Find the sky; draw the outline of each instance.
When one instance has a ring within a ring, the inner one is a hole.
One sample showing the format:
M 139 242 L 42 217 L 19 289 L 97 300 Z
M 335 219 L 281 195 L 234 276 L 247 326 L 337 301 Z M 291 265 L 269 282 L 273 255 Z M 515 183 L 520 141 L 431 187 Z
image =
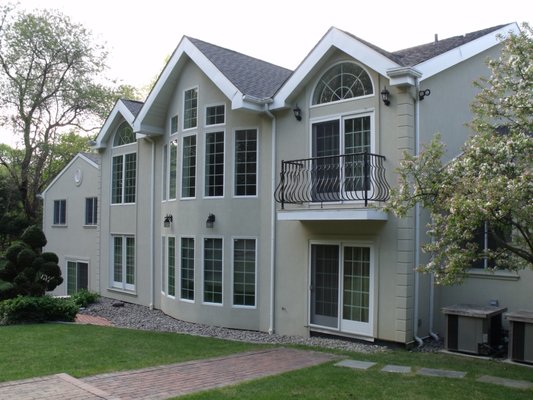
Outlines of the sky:
M 193 37 L 294 70 L 332 25 L 345 30 L 388 51 L 393 51 L 433 41 L 435 33 L 442 39 L 510 22 L 533 22 L 533 0 L 448 0 L 444 1 L 418 0 L 403 1 L 393 0 L 326 0 L 269 0 L 265 1 L 241 0 L 19 0 L 20 6 L 29 10 L 40 8 L 57 9 L 93 32 L 96 41 L 105 43 L 109 53 L 109 78 L 117 78 L 123 83 L 139 87 L 148 84 L 163 68 L 166 57 L 170 55 L 184 35 Z

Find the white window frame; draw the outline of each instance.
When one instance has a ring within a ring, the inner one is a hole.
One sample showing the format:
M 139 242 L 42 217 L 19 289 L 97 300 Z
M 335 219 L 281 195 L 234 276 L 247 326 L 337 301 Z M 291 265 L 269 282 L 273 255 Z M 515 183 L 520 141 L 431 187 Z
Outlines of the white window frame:
M 161 268 L 161 294 L 164 295 L 166 294 L 166 266 L 165 268 L 166 262 L 167 245 L 166 236 L 164 235 L 162 236 L 161 237 L 161 260 L 160 264 Z
M 168 187 L 167 188 L 167 200 L 170 201 L 176 200 L 178 196 L 178 184 L 179 178 L 178 180 L 179 175 L 178 171 L 179 171 L 179 142 L 177 134 L 170 137 L 168 145 L 168 158 L 167 156 L 168 163 L 167 172 L 168 170 L 167 183 Z M 175 175 L 174 179 L 175 185 L 175 190 L 172 196 L 171 193 L 171 183 L 172 179 L 171 175 L 172 153 L 172 148 L 175 144 L 176 151 L 175 158 L 176 156 L 175 165 Z
M 177 262 L 177 240 L 176 236 L 171 235 L 166 237 L 166 251 L 164 263 L 164 268 L 166 272 L 167 279 L 166 281 L 166 285 L 167 297 L 172 298 L 172 299 L 176 298 L 176 290 L 177 286 L 176 282 Z M 174 239 L 174 295 L 170 294 L 170 272 L 169 259 L 170 251 L 169 247 L 170 239 Z
M 179 266 L 178 270 L 179 270 L 178 284 L 179 296 L 180 301 L 191 303 L 195 303 L 196 299 L 197 290 L 196 273 L 198 265 L 197 260 L 197 253 L 196 255 L 197 243 L 196 236 L 188 235 L 179 236 L 178 260 Z M 193 283 L 194 287 L 193 294 L 193 299 L 190 299 L 182 297 L 182 239 L 193 239 Z M 202 285 L 202 299 L 203 297 L 203 283 Z M 202 277 L 203 275 L 203 263 L 202 265 Z
M 169 129 L 170 135 L 172 135 L 178 133 L 179 127 L 179 121 L 178 114 L 176 114 L 171 117 L 170 116 L 169 125 Z M 176 121 L 176 128 L 174 131 L 172 126 L 174 118 Z
M 204 126 L 207 127 L 211 127 L 224 126 L 226 123 L 226 119 L 227 115 L 226 110 L 227 108 L 225 103 L 212 103 L 214 104 L 209 104 L 205 105 L 204 110 Z M 208 109 L 211 108 L 218 107 L 223 105 L 224 109 L 224 115 L 223 113 L 224 118 L 224 122 L 220 123 L 212 124 L 208 124 Z
M 260 150 L 259 131 L 258 127 L 252 127 L 250 128 L 237 128 L 233 130 L 233 139 L 232 143 L 233 147 L 233 175 L 232 196 L 235 198 L 259 198 L 259 184 L 260 176 L 259 172 L 260 158 Z M 250 130 L 255 130 L 256 134 L 256 186 L 255 195 L 239 195 L 236 193 L 237 169 L 237 158 L 236 160 L 237 152 L 236 150 L 237 134 L 238 131 L 247 131 Z
M 137 201 L 137 192 L 138 184 L 137 186 L 138 174 L 138 162 L 137 151 L 131 151 L 118 154 L 112 154 L 111 161 L 111 171 L 110 190 L 110 194 L 111 206 L 120 205 L 135 205 Z M 135 154 L 135 202 L 125 202 L 126 171 L 126 156 L 131 154 Z M 122 177 L 121 198 L 120 202 L 113 202 L 113 179 L 114 181 L 113 170 L 114 160 L 117 156 L 122 158 Z
M 98 197 L 96 196 L 92 196 L 90 197 L 86 197 L 85 200 L 85 209 L 84 222 L 84 226 L 91 227 L 97 226 L 98 222 Z M 93 215 L 92 221 L 88 221 L 88 214 L 87 216 L 88 207 L 87 200 L 92 200 L 92 217 Z
M 201 251 L 202 249 L 201 260 L 201 303 L 205 305 L 209 305 L 213 306 L 222 307 L 224 304 L 224 268 L 225 251 L 224 250 L 224 236 L 214 235 L 212 236 L 203 236 L 202 238 Z M 221 246 L 222 254 L 221 260 L 222 262 L 222 269 L 221 273 L 222 277 L 221 285 L 222 289 L 221 298 L 221 303 L 207 302 L 204 300 L 205 296 L 205 241 L 208 239 L 220 239 L 222 244 Z
M 110 249 L 111 247 L 110 256 L 110 275 L 111 289 L 116 289 L 131 292 L 136 292 L 137 272 L 137 244 L 135 235 L 129 234 L 111 234 Z M 114 278 L 115 267 L 114 258 L 115 253 L 114 240 L 117 236 L 122 238 L 122 281 L 115 281 Z M 127 238 L 133 238 L 134 242 L 134 247 L 133 266 L 134 272 L 133 274 L 134 284 L 127 284 Z
M 183 132 L 189 131 L 192 130 L 196 130 L 198 129 L 199 115 L 199 88 L 198 86 L 194 86 L 192 87 L 186 88 L 183 92 L 182 101 L 183 99 L 183 107 L 182 105 L 183 111 L 182 124 Z M 195 126 L 186 128 L 185 126 L 186 116 L 185 101 L 186 93 L 190 91 L 195 89 L 196 93 L 196 124 Z
M 203 173 L 204 177 L 203 186 L 203 199 L 220 199 L 225 197 L 226 175 L 226 161 L 227 153 L 226 144 L 227 140 L 225 130 L 212 130 L 206 132 L 204 136 L 204 169 Z M 223 178 L 222 189 L 222 195 L 216 196 L 208 196 L 206 192 L 207 192 L 207 157 L 208 155 L 206 150 L 207 146 L 207 135 L 215 134 L 218 133 L 222 133 L 224 138 L 223 143 L 223 158 L 222 167 L 223 169 L 222 174 Z
M 166 202 L 168 199 L 168 154 L 169 148 L 168 143 L 165 143 L 162 148 L 162 177 L 161 192 L 161 196 L 162 202 Z
M 76 263 L 76 277 L 78 277 L 78 264 L 80 263 L 87 264 L 87 290 L 90 290 L 91 287 L 90 282 L 90 259 L 83 259 L 75 257 L 65 257 L 65 294 L 69 296 L 68 290 L 68 286 L 69 272 L 68 263 Z M 76 293 L 80 290 L 77 286 L 78 281 L 76 278 Z
M 67 199 L 57 199 L 53 201 L 52 224 L 54 226 L 66 226 L 67 224 Z M 59 204 L 58 214 L 56 220 L 56 203 Z M 62 221 L 61 217 L 63 213 L 64 214 L 64 218 Z M 60 205 L 65 204 L 62 206 Z
M 258 238 L 249 236 L 236 236 L 231 238 L 231 244 L 232 242 L 231 251 L 231 292 L 231 303 L 233 308 L 256 309 L 257 307 L 257 283 L 258 277 L 257 273 L 258 269 Z M 255 259 L 254 260 L 254 306 L 235 304 L 234 298 L 235 280 L 235 261 L 234 257 L 235 251 L 235 240 L 254 240 L 255 247 L 254 252 Z
M 196 199 L 198 192 L 198 150 L 199 146 L 198 139 L 198 135 L 195 131 L 187 134 L 183 134 L 181 138 L 181 155 L 180 160 L 181 158 L 180 169 L 180 200 L 189 200 Z M 195 176 L 194 174 L 195 183 L 194 188 L 195 196 L 191 197 L 186 197 L 183 192 L 184 166 L 184 159 L 185 159 L 184 155 L 185 147 L 184 143 L 185 139 L 189 137 L 193 137 L 193 135 L 196 139 L 195 148 Z

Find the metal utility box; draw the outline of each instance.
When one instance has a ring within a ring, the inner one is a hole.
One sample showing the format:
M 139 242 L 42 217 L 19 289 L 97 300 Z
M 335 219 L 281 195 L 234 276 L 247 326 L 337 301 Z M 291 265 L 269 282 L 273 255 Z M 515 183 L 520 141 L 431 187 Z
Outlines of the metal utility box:
M 458 304 L 442 308 L 442 312 L 446 315 L 446 327 L 445 346 L 447 350 L 467 353 L 479 355 L 487 355 L 498 348 L 502 341 L 502 314 L 508 309 L 504 307 L 472 305 L 468 304 Z
M 509 334 L 510 339 L 508 351 L 509 358 L 514 361 L 533 364 L 533 311 L 522 310 L 504 314 L 509 322 L 510 327 Z

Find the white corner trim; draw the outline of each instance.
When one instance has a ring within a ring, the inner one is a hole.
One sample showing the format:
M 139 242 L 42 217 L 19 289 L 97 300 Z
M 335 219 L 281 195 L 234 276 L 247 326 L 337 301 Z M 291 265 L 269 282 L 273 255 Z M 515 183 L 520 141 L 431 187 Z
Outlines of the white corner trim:
M 501 43 L 499 36 L 506 37 L 509 33 L 518 34 L 520 31 L 518 26 L 515 22 L 497 30 L 449 51 L 416 65 L 416 68 L 421 71 L 423 75 L 421 81 L 429 78 L 459 63 L 472 57 Z
M 388 221 L 388 214 L 383 211 L 372 209 L 334 209 L 330 210 L 320 209 L 314 210 L 297 210 L 277 211 L 277 221 L 326 221 L 355 220 L 361 220 L 366 221 L 371 220 L 384 221 Z

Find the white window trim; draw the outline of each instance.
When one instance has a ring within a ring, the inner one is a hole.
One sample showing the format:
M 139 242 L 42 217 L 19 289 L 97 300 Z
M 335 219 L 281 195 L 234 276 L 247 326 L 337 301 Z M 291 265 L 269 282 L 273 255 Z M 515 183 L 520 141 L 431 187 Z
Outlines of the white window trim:
M 137 149 L 134 151 L 130 151 L 122 153 L 116 154 L 111 154 L 111 178 L 109 183 L 110 197 L 110 206 L 135 206 L 138 198 L 138 175 L 139 162 Z M 136 154 L 136 163 L 135 192 L 135 202 L 131 202 L 127 203 L 124 202 L 125 196 L 125 170 L 126 166 L 125 157 L 129 154 Z M 121 202 L 113 203 L 113 159 L 116 157 L 123 157 L 122 170 L 122 182 L 123 182 L 121 198 Z M 125 146 L 130 146 L 133 144 L 129 144 Z
M 168 151 L 167 162 L 167 183 L 166 181 L 167 187 L 167 201 L 169 202 L 177 200 L 178 196 L 178 184 L 181 183 L 180 178 L 179 170 L 180 162 L 179 163 L 180 156 L 179 139 L 177 134 L 174 134 L 169 138 L 167 150 Z M 171 158 L 171 145 L 174 141 L 176 144 L 176 175 L 175 179 L 176 183 L 176 191 L 174 197 L 170 197 L 170 184 L 171 178 L 170 174 Z
M 65 275 L 64 273 L 65 278 L 64 283 L 65 281 L 65 294 L 69 293 L 68 292 L 68 262 L 80 263 L 86 263 L 88 266 L 88 273 L 87 290 L 91 290 L 91 266 L 90 259 L 81 257 L 71 256 L 65 256 Z
M 180 183 L 180 200 L 193 200 L 197 198 L 198 194 L 198 188 L 199 190 L 198 184 L 199 180 L 198 179 L 198 163 L 199 135 L 195 132 L 185 134 L 181 135 L 181 149 L 179 181 Z M 195 164 L 195 197 L 183 197 L 183 160 L 184 162 L 183 151 L 185 150 L 184 143 L 184 138 L 194 136 L 196 137 L 196 142 L 195 149 L 196 147 Z
M 211 200 L 212 199 L 222 199 L 225 197 L 226 191 L 225 189 L 227 181 L 226 176 L 227 147 L 226 145 L 227 141 L 226 129 L 220 130 L 209 130 L 207 133 L 206 131 L 204 137 L 203 150 L 204 154 L 203 161 L 203 189 L 203 199 Z M 222 196 L 206 196 L 206 190 L 207 158 L 206 145 L 207 147 L 207 140 L 205 139 L 207 135 L 222 132 L 224 136 L 224 140 L 223 142 L 224 146 L 223 155 L 223 174 Z
M 222 103 L 214 103 L 206 104 L 204 108 L 204 127 L 208 128 L 215 127 L 225 126 L 226 125 L 227 111 L 227 107 L 225 102 L 220 102 Z M 224 106 L 224 121 L 223 123 L 215 124 L 208 124 L 207 121 L 207 109 L 211 107 L 216 107 L 218 106 Z
M 259 197 L 260 179 L 259 167 L 260 163 L 260 141 L 259 128 L 257 127 L 243 128 L 239 127 L 234 129 L 233 132 L 232 144 L 233 148 L 232 175 L 232 197 L 240 199 L 255 199 Z M 234 192 L 236 192 L 236 132 L 244 130 L 256 130 L 256 194 L 251 196 L 249 195 L 238 195 Z
M 53 200 L 52 219 L 52 227 L 68 227 L 68 215 L 67 211 L 68 211 L 67 203 L 68 203 L 66 198 L 62 198 L 64 199 L 55 199 Z M 56 223 L 55 220 L 55 206 L 56 202 L 61 202 L 64 201 L 65 203 L 65 218 L 63 223 L 60 222 Z
M 169 135 L 174 135 L 178 134 L 179 130 L 179 115 L 180 114 L 176 113 L 169 118 L 169 131 L 168 129 Z M 175 118 L 177 119 L 176 131 L 173 132 L 172 129 L 172 119 Z
M 176 294 L 177 286 L 176 282 L 177 262 L 177 237 L 172 235 L 168 235 L 170 236 L 166 236 L 166 252 L 163 267 L 166 273 L 166 284 L 165 288 L 167 292 L 167 296 L 165 297 L 172 299 L 176 299 Z M 174 291 L 174 295 L 171 295 L 168 290 L 170 281 L 169 274 L 168 256 L 169 254 L 168 249 L 169 239 L 174 237 Z
M 166 237 L 168 237 L 164 235 L 162 236 L 161 237 L 161 260 L 160 264 L 161 268 L 161 295 L 166 295 L 166 273 L 165 264 L 167 249 L 167 242 Z
M 199 103 L 200 105 L 199 98 L 200 98 L 199 93 L 199 86 L 197 85 L 195 86 L 189 87 L 184 89 L 183 91 L 182 98 L 182 108 L 183 112 L 182 123 L 182 132 L 186 132 L 194 130 L 198 130 L 199 126 L 200 116 L 199 109 L 200 111 Z M 196 89 L 197 96 L 196 101 L 197 99 L 197 107 L 196 126 L 194 127 L 189 128 L 185 128 L 185 120 L 186 116 L 185 107 L 185 93 L 188 91 L 193 90 Z M 179 127 L 178 130 L 179 132 Z
M 220 307 L 224 306 L 225 285 L 224 284 L 225 279 L 224 278 L 225 270 L 224 265 L 225 253 L 224 248 L 225 244 L 224 241 L 224 237 L 219 235 L 210 235 L 208 236 L 202 236 L 201 253 L 201 304 L 206 305 Z M 222 239 L 222 284 L 222 299 L 221 303 L 205 302 L 204 299 L 204 293 L 205 287 L 204 283 L 205 267 L 205 239 Z
M 257 309 L 258 298 L 257 294 L 257 286 L 258 277 L 257 273 L 258 269 L 258 238 L 253 236 L 232 236 L 231 239 L 231 300 L 232 308 L 243 309 Z M 255 254 L 254 289 L 254 306 L 238 305 L 234 304 L 234 249 L 234 244 L 235 240 L 254 240 L 255 244 Z
M 161 169 L 162 175 L 161 173 L 162 178 L 161 191 L 161 202 L 164 203 L 168 201 L 168 147 L 169 149 L 168 143 L 164 143 L 162 147 L 162 152 Z
M 179 296 L 177 295 L 180 301 L 192 304 L 196 303 L 197 295 L 197 284 L 196 274 L 198 269 L 197 256 L 196 252 L 197 248 L 197 241 L 196 236 L 192 235 L 180 235 L 178 245 L 179 243 L 178 250 L 179 273 L 177 289 L 179 290 Z M 194 260 L 193 281 L 194 285 L 193 300 L 184 298 L 181 295 L 182 291 L 182 282 L 181 278 L 182 270 L 182 265 L 181 261 L 182 257 L 182 247 L 181 243 L 183 238 L 188 239 L 193 239 L 194 246 L 193 248 Z M 203 262 L 202 264 L 202 282 L 203 280 Z M 202 286 L 202 290 L 201 294 L 203 299 L 203 283 Z
M 98 196 L 88 196 L 90 197 L 85 197 L 85 208 L 84 221 L 84 225 L 83 223 L 84 228 L 92 228 L 97 226 L 98 224 L 99 214 L 100 214 L 98 210 L 98 202 L 99 204 Z M 96 221 L 92 224 L 87 224 L 87 199 L 96 199 L 97 204 L 96 205 L 96 217 L 97 215 Z
M 322 68 L 320 74 L 313 82 L 311 86 L 313 89 L 310 94 L 309 100 L 308 104 L 310 109 L 316 108 L 318 107 L 329 106 L 342 103 L 375 97 L 377 95 L 376 90 L 376 86 L 373 79 L 371 74 L 367 68 L 362 64 L 350 59 L 351 60 L 340 60 L 326 67 Z M 315 92 L 317 86 L 324 74 L 336 66 L 345 63 L 351 63 L 356 65 L 363 69 L 369 76 L 372 87 L 373 94 L 364 95 L 358 97 L 354 97 L 347 99 L 342 99 L 338 101 L 329 102 L 327 103 L 313 104 L 313 99 Z
M 136 293 L 137 275 L 137 240 L 135 234 L 119 233 L 110 233 L 110 267 L 109 271 L 110 275 L 110 289 L 118 290 L 122 290 L 129 293 Z M 135 284 L 127 284 L 126 281 L 127 268 L 126 261 L 126 238 L 130 237 L 134 238 L 135 242 L 134 261 L 134 280 Z M 122 269 L 122 275 L 123 281 L 121 282 L 114 281 L 114 238 L 119 236 L 123 238 L 122 253 L 122 258 L 123 262 Z

